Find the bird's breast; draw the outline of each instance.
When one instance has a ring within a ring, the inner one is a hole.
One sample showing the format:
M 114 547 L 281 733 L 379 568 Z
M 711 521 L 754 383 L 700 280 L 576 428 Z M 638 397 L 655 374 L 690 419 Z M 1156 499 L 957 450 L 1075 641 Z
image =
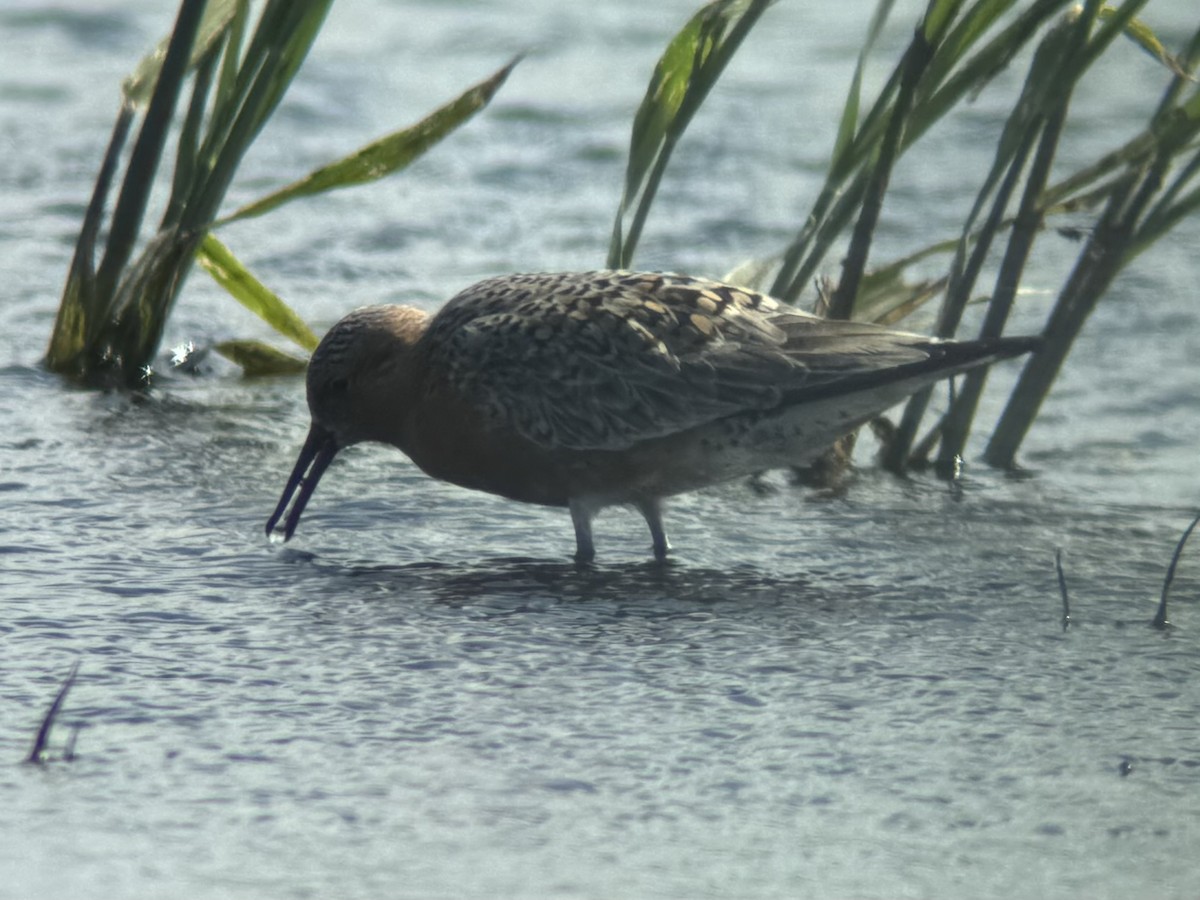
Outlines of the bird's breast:
M 779 466 L 805 462 L 832 440 L 838 427 L 836 421 L 797 421 L 793 417 L 753 416 L 731 417 L 702 427 L 640 442 L 621 449 L 544 448 L 510 429 L 489 424 L 471 409 L 456 408 L 455 402 L 443 398 L 415 410 L 398 445 L 429 476 L 465 487 L 535 504 L 565 506 L 574 497 L 591 497 L 607 504 L 631 503 L 677 494 Z

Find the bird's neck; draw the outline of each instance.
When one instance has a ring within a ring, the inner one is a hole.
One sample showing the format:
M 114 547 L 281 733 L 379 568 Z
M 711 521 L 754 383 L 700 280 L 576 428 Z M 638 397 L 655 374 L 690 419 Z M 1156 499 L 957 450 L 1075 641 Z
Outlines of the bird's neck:
M 417 309 L 397 306 L 388 308 L 389 318 L 385 342 L 377 347 L 378 359 L 369 388 L 363 391 L 364 420 L 371 422 L 366 439 L 391 444 L 406 451 L 411 441 L 411 425 L 414 411 L 419 407 L 428 391 L 427 379 L 428 367 L 425 344 L 422 340 L 427 330 L 429 315 Z

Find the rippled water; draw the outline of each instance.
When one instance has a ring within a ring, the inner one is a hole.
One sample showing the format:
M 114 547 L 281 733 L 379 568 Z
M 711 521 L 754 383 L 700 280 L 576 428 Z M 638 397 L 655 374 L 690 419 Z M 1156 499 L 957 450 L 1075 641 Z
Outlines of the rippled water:
M 6 275 L 0 322 L 0 897 L 1194 897 L 1200 820 L 1200 682 L 1194 553 L 1185 557 L 1176 582 L 1173 632 L 1149 628 L 1166 564 L 1195 504 L 1200 381 L 1194 226 L 1138 263 L 1095 315 L 1025 450 L 1023 479 L 972 466 L 957 489 L 921 475 L 903 482 L 876 472 L 866 451 L 845 492 L 814 494 L 772 475 L 758 491 L 737 483 L 676 500 L 667 516 L 678 556 L 667 568 L 651 564 L 640 518 L 615 510 L 598 522 L 599 567 L 577 570 L 568 516 L 432 483 L 391 450 L 352 450 L 330 471 L 292 544 L 269 546 L 261 534 L 307 424 L 299 381 L 244 381 L 217 359 L 140 397 L 76 391 L 38 369 L 84 202 L 115 110 L 117 81 L 170 20 L 160 3 L 15 5 L 0 10 L 0 38 L 31 60 L 0 73 L 0 262 Z M 623 162 L 627 125 L 656 54 L 692 4 L 370 3 L 340 4 L 285 108 L 247 160 L 236 203 L 417 116 L 526 47 L 532 49 L 490 111 L 402 178 L 230 229 L 224 236 L 264 277 L 321 326 L 358 303 L 404 299 L 431 307 L 477 277 L 513 270 L 594 266 L 602 261 Z M 785 242 L 814 190 L 864 23 L 849 3 L 840 20 L 805 3 L 774 7 L 687 140 L 646 237 L 640 264 L 716 275 Z M 988 93 L 899 172 L 882 239 L 893 250 L 953 229 L 998 114 Z M 1077 153 L 1108 140 L 1162 78 L 1132 47 L 1078 103 Z M 172 323 L 168 343 L 264 334 L 198 274 Z M 78 727 L 74 761 L 18 765 L 72 661 L 82 664 L 53 740 L 54 755 Z M 1076 246 L 1051 238 L 1017 315 L 1033 330 Z M 1065 633 L 1052 559 L 1064 547 L 1074 623 Z M 1171 38 L 1189 26 L 1186 10 L 1146 13 Z

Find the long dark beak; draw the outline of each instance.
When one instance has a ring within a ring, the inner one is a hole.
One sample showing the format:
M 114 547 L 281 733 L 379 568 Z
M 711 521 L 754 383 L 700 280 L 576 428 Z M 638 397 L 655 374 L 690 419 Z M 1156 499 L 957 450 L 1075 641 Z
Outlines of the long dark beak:
M 276 508 L 266 524 L 266 535 L 271 535 L 299 487 L 299 492 L 284 525 L 284 541 L 291 539 L 299 520 L 323 473 L 332 461 L 339 449 L 335 435 L 314 422 L 310 428 L 308 435 Z

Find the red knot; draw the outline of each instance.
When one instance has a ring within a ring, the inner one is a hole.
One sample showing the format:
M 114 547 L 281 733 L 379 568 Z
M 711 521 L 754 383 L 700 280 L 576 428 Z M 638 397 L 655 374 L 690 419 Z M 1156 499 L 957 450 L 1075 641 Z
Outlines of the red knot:
M 604 506 L 631 505 L 644 515 L 659 560 L 670 550 L 662 520 L 662 498 L 762 471 L 808 463 L 834 441 L 934 381 L 1034 349 L 1036 338 L 953 342 L 867 324 L 821 319 L 757 292 L 724 283 L 674 274 L 598 272 L 511 275 L 482 281 L 457 295 L 434 316 L 406 306 L 372 306 L 351 312 L 328 332 L 311 358 L 306 382 L 312 426 L 266 532 L 271 534 L 295 497 L 284 525 L 284 540 L 290 538 L 322 474 L 341 449 L 366 440 L 392 444 L 432 477 L 522 502 L 569 508 L 580 561 L 593 559 L 592 519 Z

